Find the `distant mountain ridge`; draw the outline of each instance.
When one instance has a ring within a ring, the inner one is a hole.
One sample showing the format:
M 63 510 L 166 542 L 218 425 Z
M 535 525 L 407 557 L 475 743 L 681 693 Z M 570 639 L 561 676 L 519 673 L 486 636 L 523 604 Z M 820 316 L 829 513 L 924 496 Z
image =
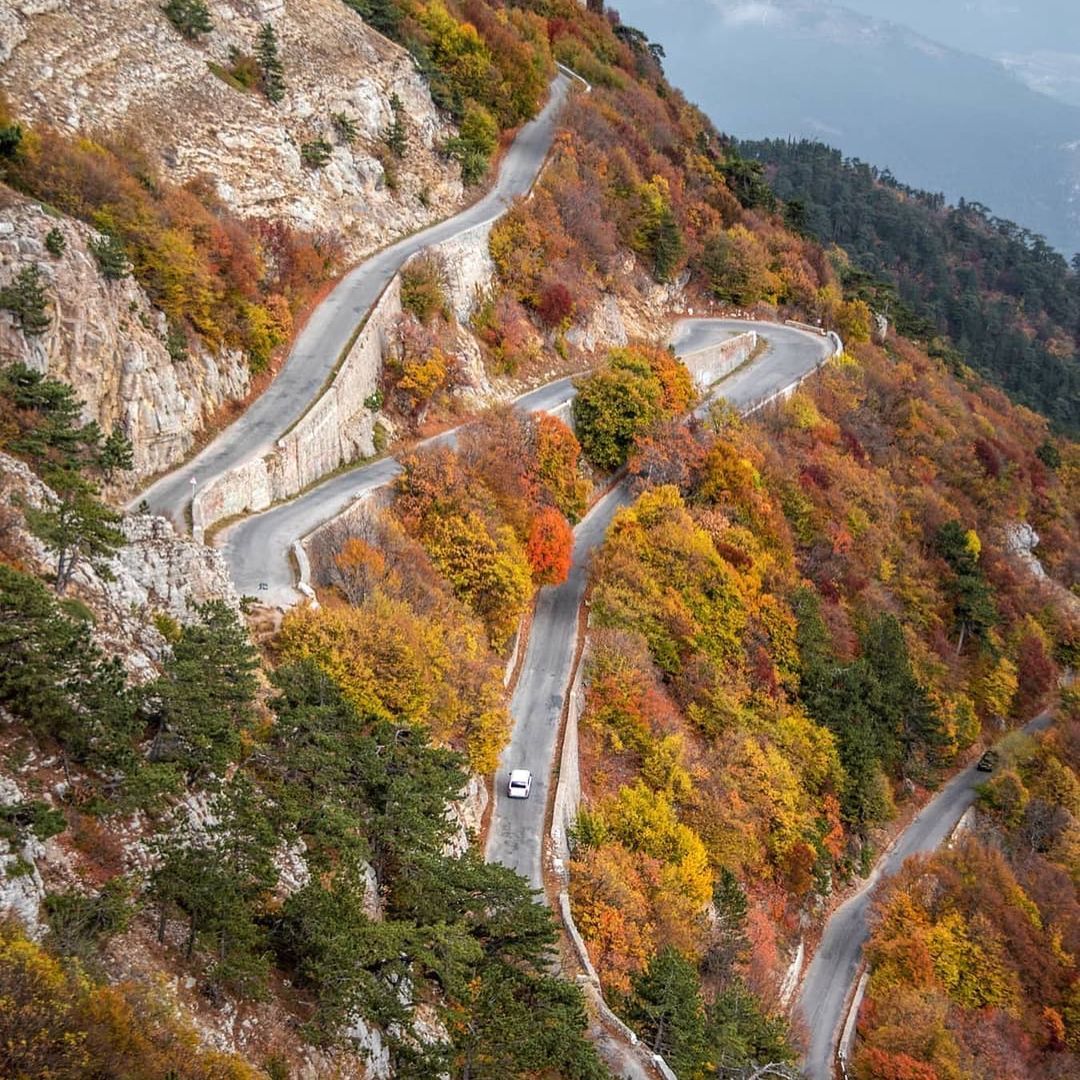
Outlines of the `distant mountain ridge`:
M 846 153 L 888 167 L 903 181 L 956 198 L 974 199 L 1040 233 L 1068 255 L 1080 249 L 1080 109 L 1031 90 L 996 61 L 938 43 L 897 22 L 882 20 L 821 0 L 716 0 L 705 9 L 696 0 L 673 0 L 661 7 L 645 0 L 623 0 L 620 15 L 666 48 L 668 69 L 722 129 L 740 137 L 823 137 Z M 904 19 L 904 11 L 897 8 L 893 19 Z

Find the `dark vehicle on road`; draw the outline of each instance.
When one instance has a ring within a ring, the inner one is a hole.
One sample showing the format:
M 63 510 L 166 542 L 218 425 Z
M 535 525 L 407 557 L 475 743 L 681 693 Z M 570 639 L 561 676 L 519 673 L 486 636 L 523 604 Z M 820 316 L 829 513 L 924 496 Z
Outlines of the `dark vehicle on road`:
M 995 768 L 998 762 L 998 753 L 994 750 L 987 750 L 980 758 L 976 767 L 979 772 L 992 772 Z

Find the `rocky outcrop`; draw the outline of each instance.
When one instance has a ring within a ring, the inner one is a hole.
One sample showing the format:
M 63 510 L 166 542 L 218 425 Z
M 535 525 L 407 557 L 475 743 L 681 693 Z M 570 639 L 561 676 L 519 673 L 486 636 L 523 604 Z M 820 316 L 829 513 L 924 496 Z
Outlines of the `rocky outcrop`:
M 451 857 L 461 856 L 468 850 L 471 840 L 478 836 L 489 799 L 487 788 L 482 777 L 474 773 L 469 776 L 468 781 L 458 800 L 448 806 L 448 817 L 454 829 L 454 833 L 444 847 L 444 854 Z
M 432 218 L 461 198 L 461 184 L 440 158 L 436 148 L 449 133 L 409 55 L 372 31 L 339 0 L 237 0 L 209 3 L 215 29 L 195 43 L 187 41 L 169 24 L 156 0 L 73 0 L 65 3 L 23 4 L 0 32 L 0 57 L 8 53 L 4 74 L 11 95 L 28 118 L 79 131 L 132 130 L 173 177 L 182 181 L 203 173 L 214 177 L 224 201 L 243 214 L 282 217 L 301 228 L 334 230 L 357 255 Z M 255 93 L 234 89 L 211 69 L 228 67 L 230 49 L 251 53 L 261 23 L 273 22 L 285 65 L 287 95 L 276 108 Z M 379 156 L 381 134 L 391 121 L 390 95 L 397 94 L 408 118 L 409 150 L 396 170 L 398 192 L 391 191 Z M 299 145 L 320 136 L 336 143 L 329 163 L 318 172 L 303 167 Z M 334 136 L 332 115 L 344 114 L 357 126 L 352 146 Z
M 40 907 L 47 891 L 36 861 L 44 854 L 45 846 L 31 832 L 15 842 L 0 837 L 0 919 L 15 918 L 32 938 L 40 936 L 44 929 L 41 922 Z M 26 795 L 12 779 L 0 775 L 0 807 L 9 806 L 25 801 Z
M 177 534 L 166 519 L 144 515 L 126 516 L 121 527 L 127 540 L 110 561 L 106 577 L 83 564 L 76 572 L 70 591 L 94 612 L 94 637 L 111 654 L 120 656 L 129 672 L 137 679 L 148 677 L 166 650 L 165 639 L 154 624 L 156 616 L 164 615 L 184 624 L 195 617 L 194 605 L 221 598 L 239 611 L 239 599 L 220 553 Z M 0 506 L 23 504 L 41 508 L 53 498 L 50 491 L 22 462 L 0 453 Z M 21 563 L 45 578 L 55 573 L 55 561 L 16 515 L 5 532 L 5 547 L 18 553 Z
M 0 73 L 9 97 L 23 118 L 73 132 L 132 133 L 167 175 L 181 182 L 202 174 L 211 177 L 225 203 L 245 216 L 273 217 L 304 229 L 333 231 L 355 258 L 449 211 L 463 194 L 457 170 L 442 159 L 439 148 L 452 131 L 440 116 L 409 54 L 374 32 L 340 0 L 209 0 L 214 29 L 194 42 L 186 39 L 169 23 L 158 0 L 25 0 L 7 5 L 0 19 Z M 274 25 L 285 70 L 286 98 L 273 106 L 260 93 L 236 88 L 215 73 L 229 68 L 231 49 L 253 54 L 259 27 L 267 21 Z M 392 185 L 381 163 L 383 133 L 392 120 L 390 97 L 399 97 L 408 129 L 407 152 L 395 165 Z M 300 147 L 321 137 L 334 146 L 328 164 L 317 170 L 304 167 Z M 357 131 L 351 144 L 336 133 L 333 114 L 345 114 Z
M 50 305 L 50 325 L 43 334 L 30 337 L 17 328 L 10 313 L 0 311 L 0 360 L 18 361 L 73 385 L 85 404 L 85 419 L 97 421 L 106 434 L 118 427 L 134 444 L 135 468 L 125 479 L 129 487 L 183 459 L 214 412 L 226 402 L 246 396 L 250 374 L 243 356 L 235 350 L 214 354 L 195 348 L 184 359 L 174 360 L 166 349 L 166 321 L 132 277 L 111 282 L 102 277 L 87 243 L 97 235 L 90 227 L 47 211 L 40 205 L 0 187 L 0 287 L 8 284 L 24 267 L 35 265 L 42 271 Z M 45 247 L 45 236 L 57 228 L 65 239 L 63 255 L 54 258 Z
M 1045 579 L 1047 575 L 1035 551 L 1040 542 L 1040 537 L 1034 528 L 1027 522 L 1014 522 L 1005 527 L 1005 540 L 1007 552 L 1023 563 L 1036 578 Z

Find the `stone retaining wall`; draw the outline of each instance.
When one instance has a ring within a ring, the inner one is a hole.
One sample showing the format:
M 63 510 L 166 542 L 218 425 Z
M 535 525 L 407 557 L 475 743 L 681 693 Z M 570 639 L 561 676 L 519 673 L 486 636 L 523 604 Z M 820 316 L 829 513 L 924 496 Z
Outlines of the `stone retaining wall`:
M 713 345 L 707 346 L 682 355 L 680 359 L 690 371 L 699 389 L 707 388 L 726 376 L 746 361 L 753 354 L 758 342 L 757 331 L 749 331 Z
M 567 715 L 560 759 L 558 779 L 553 802 L 551 833 L 556 870 L 565 882 L 568 877 L 565 867 L 570 854 L 567 834 L 577 818 L 581 800 L 578 727 L 580 716 L 584 706 L 583 676 L 588 654 L 587 643 L 579 660 L 567 699 Z
M 212 525 L 239 515 L 258 512 L 281 500 L 294 496 L 343 465 L 375 454 L 373 435 L 377 414 L 364 404 L 378 388 L 385 354 L 391 345 L 393 329 L 402 313 L 399 272 L 393 277 L 369 313 L 326 390 L 290 431 L 280 438 L 271 452 L 243 463 L 221 474 L 196 493 L 192 506 L 193 533 L 200 539 Z M 490 281 L 494 269 L 487 248 L 493 221 L 472 228 L 428 250 L 438 253 L 446 265 L 448 299 L 459 321 L 466 322 L 477 295 Z

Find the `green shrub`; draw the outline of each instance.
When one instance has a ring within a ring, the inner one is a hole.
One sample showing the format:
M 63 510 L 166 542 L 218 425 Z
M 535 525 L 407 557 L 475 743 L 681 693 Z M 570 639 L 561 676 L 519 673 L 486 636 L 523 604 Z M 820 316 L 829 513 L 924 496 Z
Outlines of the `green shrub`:
M 463 183 L 469 185 L 475 184 L 486 174 L 489 162 L 498 144 L 499 129 L 496 120 L 484 106 L 473 103 L 467 107 L 459 128 L 459 135 L 449 140 L 446 145 L 447 153 L 461 165 Z
M 107 280 L 114 281 L 122 279 L 131 273 L 131 265 L 128 259 L 123 243 L 115 234 L 105 233 L 100 238 L 91 240 L 89 246 L 102 274 Z
M 201 34 L 210 32 L 214 27 L 205 0 L 169 0 L 160 8 L 176 29 L 186 38 L 195 39 Z
M 332 114 L 331 120 L 335 131 L 343 143 L 350 145 L 356 140 L 358 133 L 357 122 L 349 117 L 343 111 Z
M 175 363 L 186 362 L 190 357 L 187 335 L 182 325 L 175 321 L 169 321 L 164 344 L 170 359 Z
M 413 314 L 423 323 L 428 324 L 437 314 L 449 319 L 450 309 L 446 291 L 446 271 L 442 260 L 434 253 L 425 253 L 415 258 L 402 269 L 401 276 L 401 299 L 402 307 Z
M 51 893 L 44 900 L 49 922 L 48 943 L 54 951 L 66 956 L 91 956 L 104 940 L 126 929 L 134 912 L 132 885 L 125 877 L 119 876 L 108 880 L 97 894 L 87 896 L 77 892 Z
M 0 836 L 12 841 L 18 842 L 28 834 L 35 836 L 39 841 L 44 841 L 64 831 L 67 827 L 66 819 L 62 813 L 43 802 L 34 800 L 0 806 Z
M 313 169 L 321 169 L 329 162 L 332 152 L 332 145 L 324 139 L 319 138 L 314 140 L 302 143 L 300 147 L 301 160 L 306 167 Z
M 0 308 L 11 312 L 14 317 L 16 325 L 28 336 L 35 336 L 44 333 L 51 321 L 47 308 L 47 301 L 41 269 L 35 264 L 23 268 L 10 285 L 0 289 Z
M 46 235 L 45 240 L 45 246 L 47 251 L 56 258 L 62 256 L 66 249 L 66 240 L 63 234 L 58 227 L 52 227 Z
M 404 121 L 404 106 L 399 96 L 394 92 L 389 100 L 392 117 L 391 123 L 383 133 L 383 140 L 388 148 L 395 157 L 399 158 L 403 157 L 407 149 L 407 131 Z

